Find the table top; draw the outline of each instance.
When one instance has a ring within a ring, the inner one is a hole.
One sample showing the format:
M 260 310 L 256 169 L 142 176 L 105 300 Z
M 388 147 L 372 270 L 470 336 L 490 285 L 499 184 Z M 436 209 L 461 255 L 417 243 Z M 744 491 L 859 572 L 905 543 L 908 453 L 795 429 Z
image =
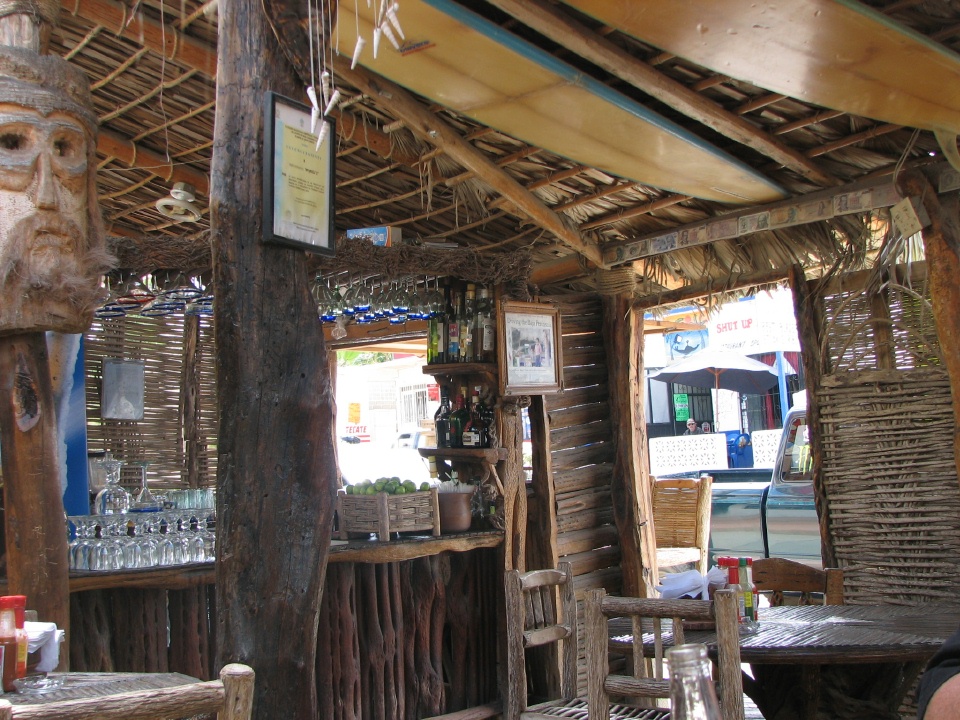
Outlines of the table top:
M 47 690 L 43 692 L 14 692 L 2 694 L 2 698 L 14 705 L 37 705 L 68 700 L 99 697 L 133 691 L 166 688 L 200 682 L 195 678 L 177 673 L 102 673 L 68 672 L 66 673 L 49 673 L 49 678 L 62 680 L 62 686 L 54 690 Z
M 929 603 L 912 607 L 890 605 L 792 606 L 762 609 L 755 633 L 741 632 L 741 661 L 754 664 L 845 664 L 879 662 L 923 662 L 933 655 L 943 642 L 960 627 L 960 605 Z M 628 619 L 616 618 L 610 621 L 611 647 L 628 650 L 632 642 Z M 711 630 L 690 630 L 685 632 L 685 641 L 689 643 L 705 643 L 715 652 L 716 632 Z M 665 642 L 673 641 L 665 636 Z

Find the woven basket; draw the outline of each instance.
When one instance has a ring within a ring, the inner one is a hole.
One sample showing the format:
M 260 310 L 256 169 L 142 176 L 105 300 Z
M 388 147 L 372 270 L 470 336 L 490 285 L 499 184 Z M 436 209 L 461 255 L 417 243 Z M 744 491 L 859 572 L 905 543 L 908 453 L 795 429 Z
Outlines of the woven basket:
M 440 530 L 437 488 L 433 487 L 429 492 L 423 491 L 401 495 L 392 495 L 382 492 L 371 495 L 349 495 L 343 490 L 338 491 L 337 506 L 340 539 L 347 539 L 349 533 L 377 533 L 379 541 L 389 541 L 392 533 L 398 532 L 430 530 L 434 536 L 440 536 Z

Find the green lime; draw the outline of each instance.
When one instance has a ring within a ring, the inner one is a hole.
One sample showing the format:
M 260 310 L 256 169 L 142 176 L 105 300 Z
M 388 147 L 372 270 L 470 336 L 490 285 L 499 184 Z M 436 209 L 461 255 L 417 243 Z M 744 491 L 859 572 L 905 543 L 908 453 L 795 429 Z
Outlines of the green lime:
M 426 481 L 425 481 L 421 483 L 419 490 L 422 491 L 429 491 L 431 488 L 430 483 Z
M 413 481 L 408 479 L 403 481 L 402 485 L 406 490 L 407 492 L 411 492 L 416 491 L 416 485 Z
M 354 494 L 354 486 L 349 484 L 345 487 L 345 492 L 350 495 Z
M 365 494 L 370 495 L 374 495 L 378 492 L 377 488 L 373 485 L 369 485 L 369 486 L 365 488 Z

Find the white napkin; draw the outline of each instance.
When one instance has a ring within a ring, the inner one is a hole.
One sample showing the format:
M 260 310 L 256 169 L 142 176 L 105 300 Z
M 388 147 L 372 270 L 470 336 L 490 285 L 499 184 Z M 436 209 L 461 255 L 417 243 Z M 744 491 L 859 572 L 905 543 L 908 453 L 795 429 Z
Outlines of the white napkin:
M 708 589 L 710 585 L 723 586 L 726 582 L 726 573 L 715 566 L 708 571 L 707 575 L 702 575 L 698 570 L 693 570 L 666 575 L 662 578 L 661 584 L 656 587 L 663 599 L 674 599 L 686 596 L 705 599 L 709 598 Z
M 59 630 L 56 624 L 51 622 L 35 622 L 25 621 L 24 627 L 28 637 L 28 652 L 40 651 L 40 660 L 36 669 L 40 672 L 52 672 L 57 667 L 59 660 L 60 643 L 64 641 L 65 635 L 64 630 Z

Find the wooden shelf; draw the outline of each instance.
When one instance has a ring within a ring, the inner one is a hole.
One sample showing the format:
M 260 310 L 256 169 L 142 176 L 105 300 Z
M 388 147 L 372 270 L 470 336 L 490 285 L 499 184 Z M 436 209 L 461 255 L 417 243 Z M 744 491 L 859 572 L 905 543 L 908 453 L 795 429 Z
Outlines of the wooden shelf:
M 330 549 L 329 562 L 353 562 L 376 563 L 396 562 L 436 555 L 446 551 L 463 552 L 483 548 L 492 548 L 503 544 L 504 532 L 500 530 L 483 530 L 437 536 L 401 536 L 388 542 L 379 542 L 375 540 L 360 540 L 348 541 L 344 544 L 340 541 L 334 541 Z
M 438 376 L 447 376 L 451 377 L 458 376 L 476 374 L 486 375 L 492 378 L 497 378 L 497 363 L 471 362 L 469 363 L 459 363 L 429 364 L 422 367 L 423 374 Z
M 417 448 L 422 457 L 434 457 L 456 461 L 480 461 L 492 465 L 507 459 L 508 454 L 506 448 L 425 448 Z
M 107 572 L 95 571 L 71 571 L 69 577 L 70 592 L 115 588 L 168 589 L 185 589 L 215 582 L 215 563 L 196 563 L 194 564 Z

